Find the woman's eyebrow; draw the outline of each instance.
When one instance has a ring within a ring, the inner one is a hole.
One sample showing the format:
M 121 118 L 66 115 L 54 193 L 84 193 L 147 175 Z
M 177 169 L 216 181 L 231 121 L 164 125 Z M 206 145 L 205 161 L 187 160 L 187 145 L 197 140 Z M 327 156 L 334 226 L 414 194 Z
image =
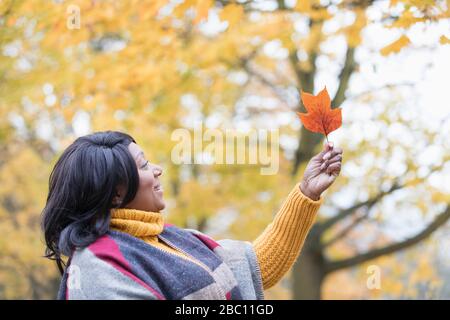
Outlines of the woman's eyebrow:
M 136 155 L 135 160 L 136 161 L 138 161 L 139 156 L 141 156 L 143 160 L 145 160 L 145 156 L 143 151 L 141 151 Z

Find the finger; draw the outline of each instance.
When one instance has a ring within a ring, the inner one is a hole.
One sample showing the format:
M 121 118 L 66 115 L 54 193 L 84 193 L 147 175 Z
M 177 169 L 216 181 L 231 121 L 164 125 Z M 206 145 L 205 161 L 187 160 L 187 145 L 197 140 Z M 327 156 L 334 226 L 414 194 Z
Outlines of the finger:
M 335 154 L 331 159 L 327 160 L 328 164 L 329 164 L 333 163 L 337 161 L 341 161 L 342 157 L 342 155 L 340 154 Z
M 323 147 L 321 152 L 319 154 L 322 158 L 323 156 L 323 155 L 332 149 L 333 149 L 332 144 L 330 143 L 325 143 Z
M 333 158 L 334 159 L 328 160 L 323 160 L 323 164 L 322 162 L 320 169 L 321 171 L 325 169 L 326 169 L 333 164 L 340 163 L 342 162 L 340 158 L 340 155 L 338 155 Z
M 331 142 L 327 142 L 329 143 L 325 143 L 323 149 L 318 155 L 320 159 L 322 159 L 324 155 L 328 152 L 333 149 L 333 143 Z
M 340 172 L 341 168 L 341 162 L 336 162 L 332 164 L 331 164 L 327 167 L 326 172 L 329 174 L 335 173 L 338 174 Z
M 328 142 L 327 141 L 326 146 L 328 149 L 329 150 L 333 149 L 334 147 L 334 143 L 332 142 Z
M 343 151 L 341 148 L 337 147 L 332 150 L 327 152 L 323 155 L 323 160 L 326 160 L 331 159 L 337 155 L 342 155 Z

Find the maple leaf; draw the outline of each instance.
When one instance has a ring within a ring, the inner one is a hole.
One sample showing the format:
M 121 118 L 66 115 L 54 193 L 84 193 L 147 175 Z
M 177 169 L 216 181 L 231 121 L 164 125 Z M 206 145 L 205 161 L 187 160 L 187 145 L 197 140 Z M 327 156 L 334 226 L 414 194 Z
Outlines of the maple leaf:
M 301 91 L 301 99 L 308 113 L 303 113 L 297 112 L 298 116 L 305 127 L 310 131 L 324 134 L 328 142 L 327 137 L 329 133 L 339 128 L 342 124 L 342 108 L 337 108 L 331 109 L 331 100 L 327 91 L 326 86 L 317 96 Z

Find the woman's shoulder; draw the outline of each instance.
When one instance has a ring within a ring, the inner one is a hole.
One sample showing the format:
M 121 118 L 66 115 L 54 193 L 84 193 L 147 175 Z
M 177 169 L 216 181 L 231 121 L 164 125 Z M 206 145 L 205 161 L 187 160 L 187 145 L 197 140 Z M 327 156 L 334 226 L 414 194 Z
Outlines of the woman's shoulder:
M 115 260 L 119 261 L 123 259 L 122 255 L 120 251 L 118 242 L 114 235 L 108 233 L 99 237 L 93 242 L 89 245 L 85 247 L 79 247 L 74 250 L 71 257 L 70 262 L 72 266 L 75 264 L 79 266 L 79 267 L 84 266 L 88 263 L 90 265 L 97 260 L 101 260 L 111 262 Z
M 164 299 L 159 293 L 136 276 L 132 271 L 131 262 L 127 260 L 120 247 L 121 242 L 128 238 L 120 236 L 120 234 L 108 233 L 100 237 L 87 247 L 81 248 L 77 248 L 73 253 L 71 257 L 70 263 L 66 271 L 67 277 L 65 282 L 68 284 L 66 294 L 71 299 Z

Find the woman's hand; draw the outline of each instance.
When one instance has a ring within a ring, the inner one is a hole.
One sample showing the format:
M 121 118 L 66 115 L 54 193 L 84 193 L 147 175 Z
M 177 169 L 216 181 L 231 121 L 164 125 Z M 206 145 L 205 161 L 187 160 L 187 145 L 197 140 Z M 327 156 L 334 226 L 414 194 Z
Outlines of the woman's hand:
M 300 188 L 302 193 L 313 200 L 318 200 L 323 192 L 333 183 L 339 174 L 341 169 L 342 156 L 343 150 L 339 147 L 334 148 L 332 143 L 328 143 L 324 145 L 324 150 L 312 158 L 306 167 L 303 178 L 300 184 Z

